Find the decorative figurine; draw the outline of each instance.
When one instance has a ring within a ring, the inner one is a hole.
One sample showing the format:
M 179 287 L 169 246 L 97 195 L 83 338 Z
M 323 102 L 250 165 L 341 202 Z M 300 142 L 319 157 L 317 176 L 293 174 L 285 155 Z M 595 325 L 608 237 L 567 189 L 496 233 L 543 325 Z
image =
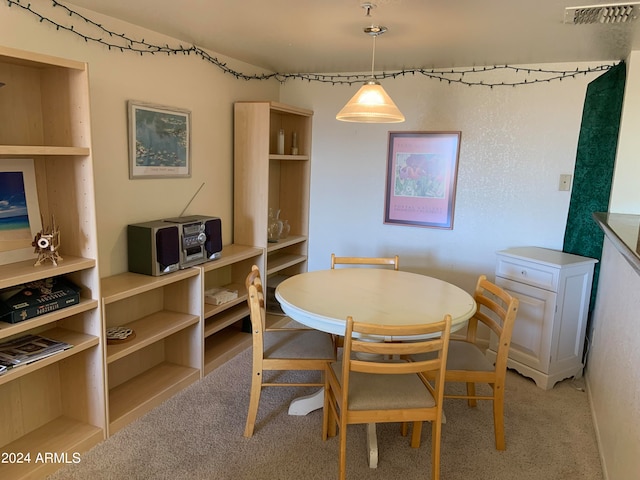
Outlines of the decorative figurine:
M 60 233 L 59 229 L 55 224 L 55 220 L 52 215 L 51 226 L 44 226 L 42 230 L 37 233 L 32 244 L 35 248 L 34 252 L 38 254 L 38 257 L 34 266 L 39 266 L 45 261 L 50 260 L 56 267 L 63 259 L 58 253 L 58 249 L 60 245 Z

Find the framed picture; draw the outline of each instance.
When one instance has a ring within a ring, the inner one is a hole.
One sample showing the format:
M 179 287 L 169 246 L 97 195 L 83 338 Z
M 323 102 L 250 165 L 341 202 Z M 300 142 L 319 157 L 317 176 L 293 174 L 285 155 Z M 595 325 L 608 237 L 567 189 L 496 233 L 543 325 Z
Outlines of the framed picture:
M 183 178 L 191 176 L 190 142 L 190 111 L 132 101 L 128 101 L 128 107 L 130 179 L 149 178 Z
M 32 243 L 37 233 L 42 229 L 35 176 L 34 163 L 32 159 L 19 158 L 21 159 L 3 159 L 0 163 L 0 264 L 8 264 L 30 259 L 36 259 L 36 255 Z
M 384 223 L 402 225 L 449 229 L 453 229 L 453 222 L 458 162 L 461 132 L 389 132 L 387 172 Z

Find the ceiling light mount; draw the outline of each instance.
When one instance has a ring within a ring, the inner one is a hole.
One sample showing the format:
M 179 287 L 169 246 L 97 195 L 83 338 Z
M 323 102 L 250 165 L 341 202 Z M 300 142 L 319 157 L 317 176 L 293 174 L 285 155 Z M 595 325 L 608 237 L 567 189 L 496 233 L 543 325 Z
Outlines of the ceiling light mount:
M 364 27 L 363 31 L 374 38 L 387 32 L 387 27 L 383 26 L 376 25 L 372 25 L 370 26 Z

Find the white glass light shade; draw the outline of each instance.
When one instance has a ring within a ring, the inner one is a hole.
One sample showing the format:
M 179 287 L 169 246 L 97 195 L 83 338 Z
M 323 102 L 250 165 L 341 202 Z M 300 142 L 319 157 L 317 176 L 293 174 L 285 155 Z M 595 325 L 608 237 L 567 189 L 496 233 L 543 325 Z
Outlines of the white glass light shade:
M 405 121 L 405 117 L 399 110 L 393 101 L 378 82 L 371 80 L 363 85 L 336 116 L 337 120 L 349 122 L 372 123 L 397 123 Z

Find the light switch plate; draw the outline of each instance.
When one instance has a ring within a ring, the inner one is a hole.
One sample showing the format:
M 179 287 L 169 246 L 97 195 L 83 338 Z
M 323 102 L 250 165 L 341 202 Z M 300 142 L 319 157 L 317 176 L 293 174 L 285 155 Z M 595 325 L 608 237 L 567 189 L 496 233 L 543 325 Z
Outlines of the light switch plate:
M 558 190 L 561 191 L 569 191 L 571 187 L 571 181 L 572 175 L 568 174 L 561 174 L 559 180 L 559 185 Z

